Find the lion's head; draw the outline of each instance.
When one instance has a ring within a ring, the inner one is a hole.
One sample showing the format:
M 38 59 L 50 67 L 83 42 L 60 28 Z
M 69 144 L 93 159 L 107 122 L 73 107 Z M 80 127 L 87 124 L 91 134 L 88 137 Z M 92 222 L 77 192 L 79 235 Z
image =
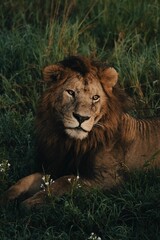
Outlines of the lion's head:
M 43 73 L 45 81 L 49 81 L 51 84 L 49 91 L 49 96 L 47 95 L 51 106 L 56 112 L 63 125 L 65 131 L 69 137 L 77 139 L 83 139 L 87 137 L 89 133 L 96 125 L 98 126 L 100 120 L 106 112 L 107 106 L 107 99 L 111 93 L 113 88 L 117 82 L 118 76 L 117 71 L 113 68 L 104 66 L 100 68 L 96 62 L 94 63 L 90 62 L 88 59 L 80 57 L 71 57 L 55 65 L 48 66 L 44 69 Z
M 128 105 L 125 93 L 117 86 L 118 74 L 114 68 L 102 63 L 90 60 L 90 59 L 82 57 L 72 56 L 56 64 L 48 66 L 43 70 L 43 79 L 49 84 L 49 88 L 46 90 L 41 98 L 37 116 L 37 127 L 38 139 L 43 142 L 46 142 L 48 146 L 53 144 L 54 139 L 67 139 L 73 142 L 83 140 L 85 148 L 89 143 L 89 147 L 94 146 L 100 142 L 106 142 L 106 139 L 111 138 L 118 128 L 119 120 L 122 113 Z M 45 135 L 46 141 L 44 138 Z

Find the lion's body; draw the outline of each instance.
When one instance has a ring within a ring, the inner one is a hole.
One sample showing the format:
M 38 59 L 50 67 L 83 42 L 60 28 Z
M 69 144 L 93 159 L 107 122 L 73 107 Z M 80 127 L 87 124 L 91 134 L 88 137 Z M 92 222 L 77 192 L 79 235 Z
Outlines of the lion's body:
M 129 116 L 130 115 L 124 115 L 123 121 L 122 135 L 122 139 L 125 139 L 124 150 L 126 147 L 125 158 L 125 162 L 129 170 L 135 169 L 136 168 L 138 169 L 144 167 L 160 167 L 160 120 L 158 119 L 146 120 L 138 120 Z
M 72 57 L 57 64 L 45 68 L 44 73 L 44 79 L 51 82 L 49 89 L 45 91 L 40 101 L 37 114 L 36 123 L 38 162 L 38 172 L 42 173 L 38 175 L 32 175 L 32 179 L 28 185 L 25 185 L 28 180 L 23 179 L 6 192 L 7 199 L 11 199 L 24 193 L 31 191 L 37 193 L 33 196 L 24 202 L 29 205 L 37 204 L 44 201 L 44 196 L 46 192 L 39 191 L 39 183 L 43 173 L 47 174 L 51 175 L 55 182 L 51 187 L 52 194 L 58 195 L 67 191 L 70 187 L 67 178 L 79 176 L 82 183 L 89 186 L 98 186 L 109 189 L 115 186 L 121 182 L 126 172 L 139 168 L 156 166 L 160 167 L 160 119 L 154 120 L 138 120 L 130 116 L 126 112 L 130 105 L 130 101 L 123 91 L 118 87 L 117 82 L 118 74 L 114 69 L 107 66 L 84 58 L 76 57 Z M 37 183 L 37 190 L 33 189 L 34 176 Z

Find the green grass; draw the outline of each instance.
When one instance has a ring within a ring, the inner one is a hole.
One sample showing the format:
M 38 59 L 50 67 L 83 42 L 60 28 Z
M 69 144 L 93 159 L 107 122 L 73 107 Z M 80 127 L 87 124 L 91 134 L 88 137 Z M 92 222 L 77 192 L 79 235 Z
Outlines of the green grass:
M 2 209 L 0 222 L 1 224 L 0 233 L 1 239 L 13 239 L 17 240 L 22 239 L 67 239 L 74 239 L 79 240 L 84 239 L 88 239 L 92 232 L 93 232 L 102 239 L 121 239 L 125 240 L 132 239 L 153 239 L 157 240 L 160 238 L 159 225 L 160 214 L 159 207 L 160 207 L 159 200 L 160 194 L 159 192 L 160 182 L 158 177 L 156 177 L 160 172 L 154 172 L 156 173 L 151 172 L 147 174 L 137 173 L 132 175 L 126 184 L 117 192 L 104 192 L 97 190 L 93 190 L 89 192 L 78 189 L 74 189 L 72 194 L 52 200 L 52 206 L 47 206 L 43 208 L 29 212 L 25 212 L 21 209 L 17 209 L 12 206 L 7 211 Z
M 160 116 L 160 14 L 160 4 L 158 0 L 124 0 L 120 1 L 112 0 L 102 0 L 96 1 L 92 0 L 48 1 L 23 1 L 4 0 L 0 7 L 0 113 L 0 163 L 7 159 L 12 166 L 4 172 L 0 172 L 0 195 L 9 186 L 22 177 L 33 171 L 35 154 L 34 139 L 34 118 L 38 99 L 44 87 L 41 80 L 41 69 L 45 66 L 61 59 L 69 54 L 80 54 L 108 61 L 118 70 L 121 84 L 133 98 L 136 106 L 134 114 L 141 117 L 146 116 Z M 89 238 L 92 232 L 103 239 L 118 240 L 140 239 L 141 240 L 160 240 L 160 231 L 159 227 L 160 217 L 160 177 L 160 170 L 144 173 L 133 173 L 124 186 L 118 191 L 110 193 L 96 190 L 87 193 L 81 189 L 74 190 L 72 194 L 54 200 L 52 205 L 37 211 L 25 212 L 11 205 L 8 209 L 0 209 L 0 239 L 4 240 L 37 239 L 69 239 L 84 240 Z

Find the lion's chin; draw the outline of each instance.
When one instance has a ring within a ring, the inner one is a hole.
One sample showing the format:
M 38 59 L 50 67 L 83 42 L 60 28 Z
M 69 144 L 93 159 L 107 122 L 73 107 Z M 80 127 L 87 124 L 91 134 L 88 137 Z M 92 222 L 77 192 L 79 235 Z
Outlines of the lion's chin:
M 84 131 L 81 129 L 74 129 L 66 128 L 65 130 L 67 134 L 68 136 L 69 134 L 69 137 L 76 139 L 82 140 L 88 136 L 88 132 Z

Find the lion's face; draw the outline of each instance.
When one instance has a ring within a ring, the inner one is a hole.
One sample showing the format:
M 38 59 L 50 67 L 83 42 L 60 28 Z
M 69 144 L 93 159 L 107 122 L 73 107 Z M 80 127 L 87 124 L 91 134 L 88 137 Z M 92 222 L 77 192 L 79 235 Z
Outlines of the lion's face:
M 79 75 L 80 74 L 76 74 L 70 78 L 59 88 L 53 94 L 60 96 L 56 102 L 52 101 L 53 106 L 59 114 L 64 127 L 65 132 L 71 137 L 77 139 L 82 139 L 86 138 L 88 134 L 97 123 L 102 116 L 106 105 L 106 96 L 99 81 L 93 76 L 89 75 L 84 78 Z
M 58 115 L 58 120 L 60 120 L 62 124 L 67 135 L 72 138 L 81 140 L 87 137 L 94 127 L 99 124 L 99 121 L 106 112 L 107 104 L 107 97 L 103 80 L 107 79 L 108 82 L 107 87 L 110 90 L 112 86 L 112 81 L 114 73 L 117 82 L 117 74 L 115 70 L 109 67 L 106 74 L 103 74 L 102 79 L 99 78 L 97 74 L 93 71 L 87 73 L 84 76 L 75 71 L 63 69 L 57 65 L 52 65 L 45 68 L 44 73 L 44 79 L 46 80 L 55 78 L 55 74 L 63 72 L 64 77 L 59 77 L 59 79 L 51 85 L 50 91 L 50 102 L 52 107 Z

